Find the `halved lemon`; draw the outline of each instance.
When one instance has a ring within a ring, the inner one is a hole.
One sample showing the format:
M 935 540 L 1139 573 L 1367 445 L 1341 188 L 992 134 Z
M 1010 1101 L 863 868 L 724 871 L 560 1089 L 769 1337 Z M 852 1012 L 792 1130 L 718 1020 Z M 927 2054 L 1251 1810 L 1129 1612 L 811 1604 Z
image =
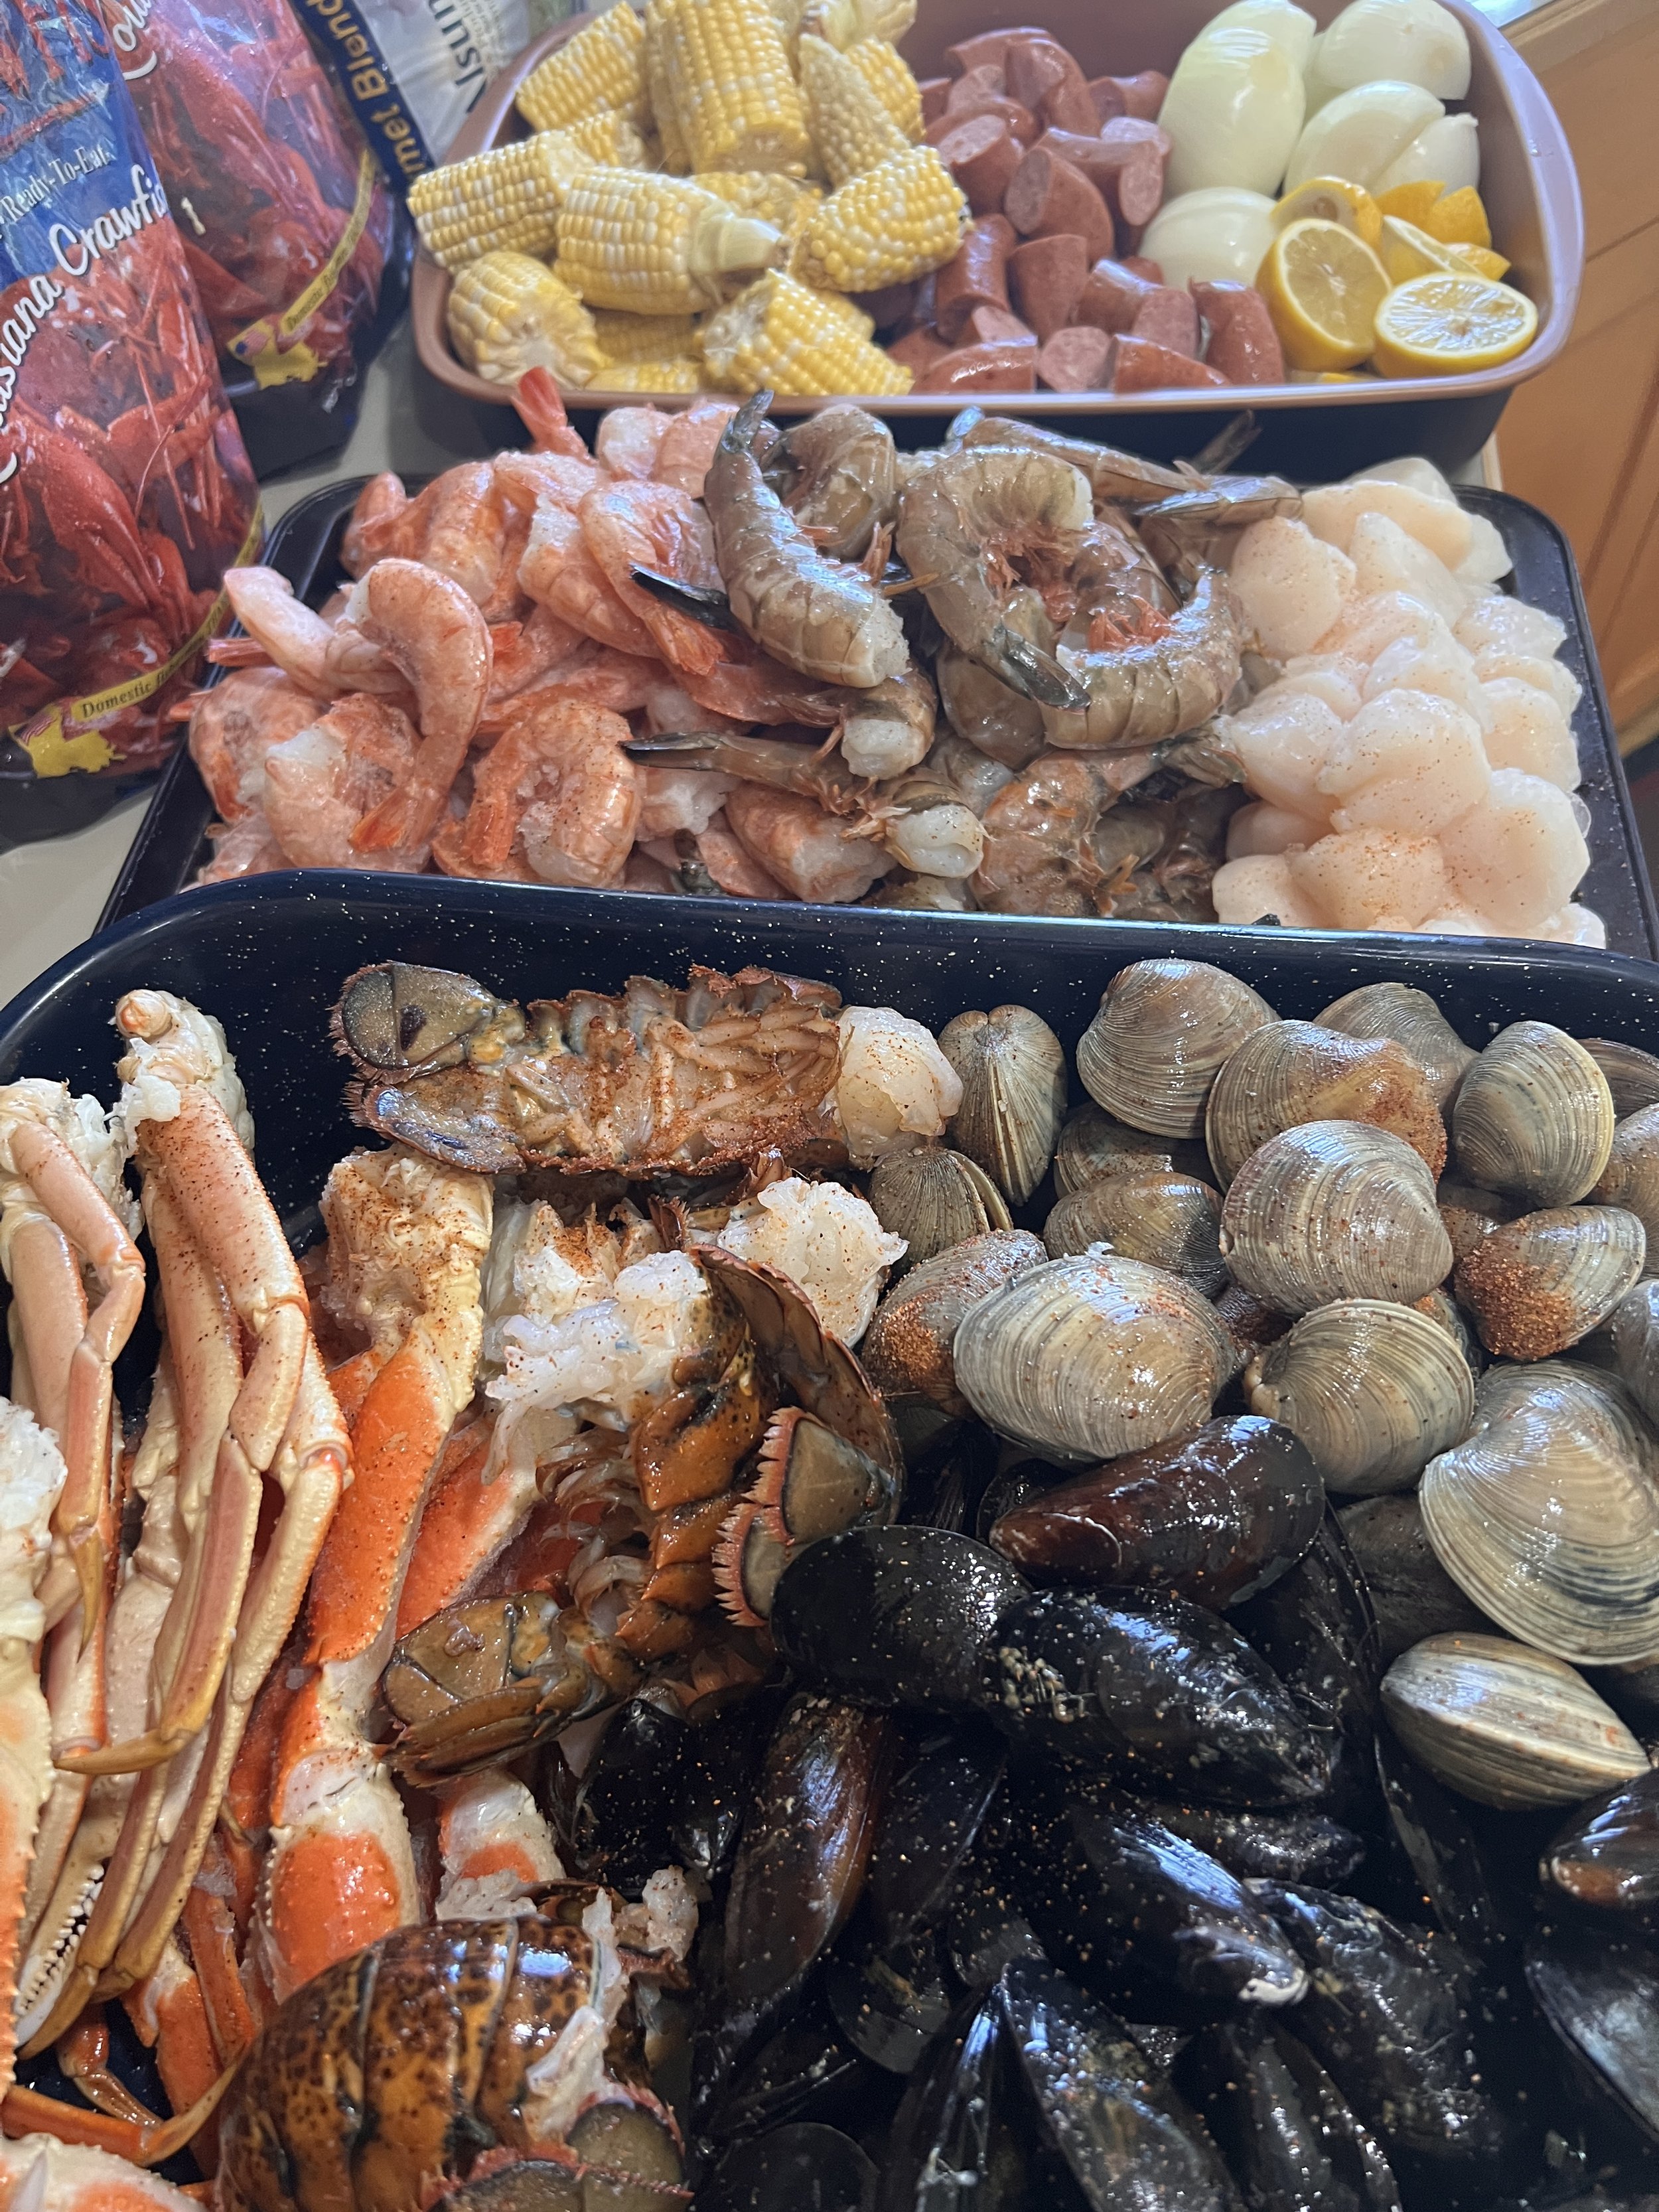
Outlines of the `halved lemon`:
M 1377 204 L 1365 189 L 1340 178 L 1320 177 L 1308 179 L 1284 196 L 1271 210 L 1274 228 L 1282 230 L 1299 220 L 1320 220 L 1335 222 L 1353 232 L 1368 245 L 1375 246 L 1381 231 L 1382 218 Z
M 1434 274 L 1408 281 L 1389 292 L 1376 312 L 1373 364 L 1384 377 L 1420 377 L 1471 372 L 1498 366 L 1520 354 L 1535 336 L 1538 317 L 1534 304 L 1511 287 L 1476 277 Z
M 1310 218 L 1291 223 L 1277 236 L 1258 270 L 1255 283 L 1266 299 L 1290 367 L 1317 371 L 1346 369 L 1358 366 L 1371 354 L 1376 314 L 1389 289 L 1389 275 L 1376 252 L 1352 231 L 1333 221 Z

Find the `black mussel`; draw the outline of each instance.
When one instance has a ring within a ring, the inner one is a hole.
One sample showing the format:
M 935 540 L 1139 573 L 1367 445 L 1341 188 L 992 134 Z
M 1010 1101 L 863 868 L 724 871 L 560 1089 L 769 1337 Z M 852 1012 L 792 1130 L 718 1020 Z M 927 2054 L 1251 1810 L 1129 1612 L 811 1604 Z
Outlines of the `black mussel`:
M 857 1528 L 807 1547 L 792 1562 L 778 1584 L 771 1620 L 772 1633 L 783 1656 L 807 1681 L 861 1704 L 957 1713 L 978 1703 L 981 1658 L 998 1617 L 1028 1587 L 1016 1571 L 989 1548 L 964 1535 L 936 1528 L 905 1526 Z
M 1497 2193 L 1516 2148 L 1516 2130 L 1487 2091 L 1459 1977 L 1433 1954 L 1424 1936 L 1401 1927 L 1372 1907 L 1332 1892 L 1258 1881 L 1251 1892 L 1278 1921 L 1310 1972 L 1310 1990 L 1295 2015 L 1294 2033 L 1310 2048 L 1359 2117 L 1377 2131 L 1403 2183 L 1415 2168 L 1442 2174 L 1448 2186 Z
M 1195 2025 L 1224 2018 L 1237 2006 L 1274 2008 L 1295 2003 L 1307 1990 L 1307 1972 L 1269 1915 L 1219 1863 L 1138 1809 L 1096 1797 L 1047 1807 L 1034 1817 L 1018 1878 L 1021 1899 L 1050 1957 L 1083 1986 L 1124 2015 L 1159 2023 Z
M 887 2072 L 905 2076 L 912 2072 L 935 2035 L 945 2027 L 958 1998 L 939 1931 L 925 1927 L 901 1943 L 861 1955 L 833 1954 L 824 1962 L 823 1977 L 826 1998 L 840 2031 L 860 2055 Z
M 1319 1530 L 1324 1510 L 1323 1480 L 1307 1449 L 1289 1429 L 1253 1414 L 1213 1419 L 1186 1436 L 1115 1459 L 1006 1513 L 989 1532 L 991 1544 L 1034 1582 L 1139 1587 L 1170 1591 L 1218 1609 L 1255 1595 L 1281 1577 L 1307 1549 Z
M 820 1991 L 811 1990 L 798 2016 L 759 2050 L 736 2076 L 705 2122 L 705 2133 L 718 2140 L 763 2133 L 793 2120 L 812 2120 L 832 2125 L 861 2124 L 874 2078 L 871 2069 L 841 2036 Z
M 1659 1948 L 1583 1923 L 1556 1925 L 1528 1943 L 1525 1961 L 1526 1981 L 1539 2007 L 1576 2062 L 1577 2070 L 1651 2143 L 1659 2140 Z
M 1192 2030 L 1165 2023 L 1126 2021 L 1123 2024 L 1130 2038 L 1144 2056 L 1154 2078 L 1161 2082 L 1169 2080 L 1182 2052 L 1194 2040 Z
M 951 1965 L 958 1979 L 969 1989 L 988 1989 L 1012 1960 L 1023 1957 L 1042 1958 L 1045 1954 L 1035 1929 L 1019 1908 L 1012 1872 L 1004 1863 L 1009 1855 L 981 1852 L 965 1869 L 949 1905 L 945 1926 Z
M 572 1778 L 556 1744 L 550 1751 L 544 1770 L 551 1815 L 560 1844 L 577 1872 L 599 1880 L 635 1899 L 653 1872 L 676 1859 L 672 1832 L 689 1729 L 678 1712 L 642 1694 L 618 1706 L 579 1779 Z
M 984 1498 L 994 1484 L 1002 1445 L 991 1431 L 975 1420 L 949 1420 L 942 1430 L 912 1449 L 907 1437 L 906 1521 L 973 1534 L 976 1530 Z M 902 1413 L 927 1401 L 907 1401 L 891 1408 L 897 1425 Z
M 1648 1914 L 1659 1901 L 1659 1768 L 1578 1807 L 1544 1852 L 1540 1869 L 1544 1878 L 1580 1904 L 1628 1914 Z
M 1337 1817 L 1366 1827 L 1374 1817 L 1376 1796 L 1373 1749 L 1382 1666 L 1379 1631 L 1365 1584 L 1334 1514 L 1328 1512 L 1318 1536 L 1300 1560 L 1267 1592 L 1239 1607 L 1231 1619 L 1287 1686 L 1330 1721 L 1337 1731 L 1328 1809 Z
M 1000 1619 L 984 1663 L 985 1710 L 1021 1748 L 1096 1765 L 1110 1761 L 1132 1785 L 1152 1793 L 1165 1784 L 1223 1802 L 1270 1804 L 1318 1798 L 1330 1782 L 1330 1737 L 1240 1635 L 1215 1613 L 1177 1597 L 1143 1593 L 1049 1590 L 1016 1601 Z
M 1286 2030 L 1223 2024 L 1199 2037 L 1183 2063 L 1182 2079 L 1243 2192 L 1249 2212 L 1400 2212 L 1399 2190 L 1379 2142 L 1358 2119 L 1315 2057 Z
M 1365 1856 L 1365 1839 L 1318 1810 L 1303 1808 L 1263 1811 L 1157 1799 L 1142 1802 L 1140 1808 L 1174 1833 L 1210 1855 L 1240 1879 L 1256 1877 L 1329 1887 L 1345 1882 Z
M 1025 2212 L 1039 2201 L 1032 2193 L 1031 2134 L 1002 2029 L 998 1990 L 968 1999 L 911 2078 L 898 2109 L 883 2160 L 878 2212 Z M 1076 2190 L 1042 2199 L 1046 2211 L 1069 2212 L 1078 2201 Z
M 989 1541 L 990 1531 L 1001 1518 L 1066 1484 L 1066 1472 L 1048 1462 L 1027 1459 L 1019 1461 L 997 1474 L 981 1495 L 975 1532 L 981 1541 Z
M 1444 1570 L 1430 1546 L 1417 1493 L 1411 1491 L 1365 1498 L 1344 1509 L 1337 1517 L 1366 1586 L 1376 1617 L 1382 1662 L 1386 1665 L 1428 1636 L 1443 1632 L 1489 1632 L 1489 1624 Z
M 709 1720 L 691 1729 L 684 1744 L 672 1823 L 672 1838 L 680 1863 L 708 1881 L 724 1870 L 737 1844 L 745 1810 L 769 1741 L 781 1711 L 781 1695 L 768 1689 L 724 1709 Z
M 1630 1666 L 1589 1670 L 1590 1684 L 1639 1735 L 1650 1737 L 1659 1732 L 1659 1661 Z
M 1386 1728 L 1377 1733 L 1376 1752 L 1383 1801 L 1393 1836 L 1401 1848 L 1417 1892 L 1429 1903 L 1440 1926 L 1470 1958 L 1495 1966 L 1507 1959 L 1524 1930 L 1525 1915 L 1516 1883 L 1477 1828 L 1468 1802 L 1455 1799 L 1402 1749 Z M 1515 1869 L 1530 1883 L 1531 1869 Z
M 1154 2072 L 1121 2022 L 1050 1966 L 1026 1960 L 1009 1965 L 994 1994 L 1018 2066 L 1028 2089 L 1041 2134 L 1057 2154 L 1091 2212 L 1230 2212 L 1236 2200 L 1225 2168 L 1200 2126 Z
M 972 1850 L 1002 1779 L 1006 1752 L 997 1738 L 970 1726 L 923 1735 L 900 1765 L 883 1805 L 867 1875 L 866 1899 L 882 1943 L 900 1943 L 917 1927 L 937 1918 Z
M 873 2212 L 878 2183 L 877 2167 L 852 2138 L 819 2123 L 794 2123 L 732 2144 L 696 2194 L 692 2212 Z

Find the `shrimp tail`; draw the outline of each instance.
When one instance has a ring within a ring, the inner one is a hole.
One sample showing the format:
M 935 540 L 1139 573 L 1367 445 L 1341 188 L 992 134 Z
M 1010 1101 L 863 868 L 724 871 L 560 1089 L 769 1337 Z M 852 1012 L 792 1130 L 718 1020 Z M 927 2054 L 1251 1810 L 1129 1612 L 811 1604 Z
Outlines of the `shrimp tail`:
M 1007 686 L 1040 705 L 1063 711 L 1080 712 L 1089 705 L 1087 690 L 1049 653 L 1006 625 L 998 623 L 980 657 Z

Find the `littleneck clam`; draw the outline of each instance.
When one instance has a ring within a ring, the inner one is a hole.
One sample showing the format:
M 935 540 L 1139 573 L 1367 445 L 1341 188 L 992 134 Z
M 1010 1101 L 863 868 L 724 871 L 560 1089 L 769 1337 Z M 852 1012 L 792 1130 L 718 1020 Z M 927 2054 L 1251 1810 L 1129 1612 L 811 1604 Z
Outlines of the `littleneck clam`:
M 1590 1054 L 1567 1034 L 1548 1024 L 1523 1020 L 1500 1031 L 1466 1073 L 1454 1105 L 1451 1127 L 1458 1170 L 1468 1181 L 1543 1209 L 1574 1205 L 1590 1193 L 1607 1164 L 1616 1121 L 1607 1080 Z
M 1104 1175 L 1166 1170 L 1206 1180 L 1211 1170 L 1202 1143 L 1158 1136 L 1130 1127 L 1091 1101 L 1073 1110 L 1059 1133 L 1053 1164 L 1055 1192 L 1063 1197 Z
M 985 1012 L 971 1012 L 956 1016 L 939 1033 L 939 1046 L 963 1082 L 963 1098 L 949 1128 L 955 1146 L 988 1175 L 1012 1204 L 1024 1204 L 1048 1169 L 1065 1108 L 1067 1070 L 1064 1048 L 1048 1024 L 1027 1007 L 1009 1004 Z
M 1208 1304 L 1192 1285 L 1155 1267 L 1098 1252 L 1051 1261 L 1032 1270 L 969 1310 L 957 1330 L 953 1348 L 957 1386 L 980 1418 L 1001 1436 L 1060 1461 L 1097 1462 L 1162 1442 L 1205 1421 L 1221 1384 L 1235 1370 L 1235 1349 Z
M 1632 1045 L 1594 1038 L 1579 1040 L 1607 1079 L 1616 1115 L 1622 1119 L 1659 1103 L 1659 1057 Z
M 1523 1209 L 1513 1200 L 1449 1176 L 1441 1178 L 1437 1194 L 1442 1218 L 1451 1239 L 1455 1260 L 1460 1260 L 1494 1228 L 1516 1218 Z
M 1136 1258 L 1188 1278 L 1212 1296 L 1226 1281 L 1226 1267 L 1218 1246 L 1221 1196 L 1206 1182 L 1168 1170 L 1105 1176 L 1060 1199 L 1045 1220 L 1042 1240 L 1054 1258 L 1084 1252 L 1098 1243 L 1125 1257 Z
M 1206 1100 L 1218 1068 L 1247 1035 L 1278 1019 L 1273 1009 L 1246 984 L 1207 963 L 1171 959 L 1140 962 L 1115 976 L 1076 1051 L 1078 1074 L 1092 1097 L 1110 1113 L 1134 1127 L 1174 1137 L 1195 1137 L 1203 1128 Z
M 1612 1341 L 1619 1372 L 1650 1422 L 1659 1423 L 1659 1282 L 1645 1281 L 1638 1284 L 1618 1304 L 1611 1317 Z
M 1478 1375 L 1487 1364 L 1486 1354 L 1468 1316 L 1448 1291 L 1438 1287 L 1415 1302 L 1415 1310 L 1436 1322 L 1454 1340 L 1474 1375 Z
M 1206 1139 L 1217 1176 L 1225 1186 L 1254 1152 L 1275 1135 L 1304 1123 L 1340 1120 L 1374 1126 L 1398 1134 L 1418 1152 L 1436 1177 L 1444 1164 L 1447 1136 L 1438 1105 L 1421 1067 L 1393 1039 L 1358 1039 L 1312 1023 L 1284 1022 L 1257 1031 L 1243 1043 L 1222 1068 L 1211 1091 L 1205 1122 Z
M 878 1389 L 890 1398 L 921 1396 L 956 1416 L 969 1411 L 956 1386 L 952 1352 L 956 1332 L 966 1311 L 1019 1274 L 1044 1263 L 1048 1256 L 1040 1240 L 1024 1230 L 1002 1230 L 971 1238 L 915 1267 L 883 1299 L 860 1345 L 860 1357 Z
M 1597 1204 L 1626 1208 L 1638 1217 L 1650 1237 L 1659 1231 L 1659 1105 L 1640 1110 L 1617 1122 L 1607 1164 L 1591 1194 Z
M 1002 1194 L 983 1169 L 958 1151 L 932 1144 L 887 1152 L 877 1164 L 867 1188 L 870 1203 L 884 1229 L 907 1238 L 909 1249 L 895 1274 L 988 1231 L 1010 1230 L 1012 1221 Z
M 1429 1459 L 1460 1439 L 1474 1415 L 1474 1377 L 1456 1343 L 1439 1323 L 1410 1307 L 1372 1298 L 1331 1303 L 1304 1316 L 1286 1335 L 1259 1354 L 1244 1373 L 1244 1388 L 1253 1410 L 1290 1428 L 1308 1448 L 1333 1490 L 1361 1496 L 1402 1488 L 1414 1482 Z
M 1389 1038 L 1401 1045 L 1423 1070 L 1437 1103 L 1447 1113 L 1463 1075 L 1478 1055 L 1454 1031 L 1433 999 L 1426 993 L 1399 982 L 1387 981 L 1362 987 L 1332 1003 L 1315 1018 L 1320 1025 L 1364 1039 Z
M 1419 1497 L 1425 1526 L 1440 1563 L 1489 1619 L 1535 1648 L 1580 1666 L 1634 1664 L 1659 1656 L 1659 1449 L 1624 1386 L 1613 1376 L 1557 1361 L 1490 1369 L 1476 1385 L 1474 1421 L 1462 1443 L 1429 1462 Z
M 1430 1638 L 1395 1660 L 1382 1680 L 1382 1697 L 1389 1722 L 1406 1747 L 1437 1778 L 1463 1795 L 1502 1808 L 1576 1803 L 1648 1771 L 1648 1757 L 1630 1731 L 1572 1666 L 1503 1637 L 1451 1633 Z
M 1436 1207 L 1432 1176 L 1419 1153 L 1399 1135 L 1358 1121 L 1328 1120 L 1304 1123 L 1273 1136 L 1247 1158 L 1228 1191 L 1223 1212 L 1221 1248 L 1236 1282 L 1282 1313 L 1304 1314 L 1339 1299 L 1367 1298 L 1409 1303 L 1439 1285 L 1451 1268 L 1450 1243 Z
M 1522 1361 L 1544 1360 L 1577 1343 L 1606 1317 L 1639 1279 L 1648 1243 L 1642 1222 L 1634 1213 L 1613 1205 L 1565 1206 L 1524 1215 L 1482 1238 L 1457 1266 L 1454 1280 L 1457 1299 L 1473 1316 L 1486 1348 L 1499 1357 Z

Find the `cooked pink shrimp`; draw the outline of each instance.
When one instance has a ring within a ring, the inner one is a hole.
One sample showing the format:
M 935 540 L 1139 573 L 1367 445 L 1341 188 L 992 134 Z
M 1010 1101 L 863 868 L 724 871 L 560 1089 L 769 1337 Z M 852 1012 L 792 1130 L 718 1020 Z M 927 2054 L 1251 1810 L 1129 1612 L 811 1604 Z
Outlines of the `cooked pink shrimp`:
M 236 670 L 216 684 L 194 695 L 187 740 L 190 752 L 220 816 L 230 825 L 250 819 L 257 811 L 265 755 L 316 718 L 317 703 L 275 667 L 263 666 Z
M 333 698 L 340 688 L 327 673 L 325 658 L 334 627 L 295 596 L 291 584 L 275 569 L 252 564 L 227 570 L 223 584 L 233 612 L 252 640 L 292 684 L 315 698 Z M 210 646 L 208 658 L 216 658 Z
M 586 543 L 615 594 L 648 631 L 663 659 L 672 666 L 705 674 L 722 659 L 725 641 L 720 632 L 659 599 L 634 580 L 633 570 L 641 567 L 692 586 L 721 587 L 710 528 L 704 510 L 687 495 L 663 483 L 623 482 L 603 485 L 583 501 L 580 517 Z
M 290 865 L 271 833 L 262 810 L 235 825 L 211 824 L 207 833 L 213 844 L 213 855 L 192 879 L 198 884 L 219 882 L 284 868 Z
M 732 896 L 775 901 L 787 900 L 795 896 L 746 850 L 732 830 L 723 809 L 696 836 L 698 856 L 719 890 Z
M 695 499 L 702 498 L 705 477 L 720 436 L 737 410 L 736 403 L 702 402 L 671 417 L 657 450 L 653 473 L 656 482 L 678 489 Z
M 482 716 L 484 722 L 501 721 L 507 702 L 551 674 L 586 644 L 581 634 L 542 605 L 533 605 L 523 620 L 491 627 L 493 659 L 492 679 Z
M 653 478 L 658 456 L 672 417 L 650 405 L 615 409 L 601 418 L 594 440 L 594 457 L 612 476 L 643 482 Z
M 524 708 L 574 699 L 623 715 L 638 711 L 661 692 L 667 681 L 667 672 L 655 660 L 620 653 L 584 637 L 571 657 L 550 672 L 547 678 L 486 712 L 482 727 L 501 729 Z M 692 724 L 700 730 L 710 726 L 709 717 L 693 714 Z M 673 726 L 677 730 L 686 726 L 683 720 Z
M 343 564 L 352 576 L 361 574 L 373 562 L 394 549 L 392 540 L 402 518 L 411 503 L 399 477 L 387 471 L 371 478 L 359 495 L 343 538 L 340 556 Z
M 366 857 L 354 849 L 351 838 L 360 822 L 410 776 L 420 743 L 414 725 L 398 708 L 369 694 L 346 696 L 269 755 L 264 764 L 265 818 L 289 864 L 305 866 L 373 867 L 416 873 L 426 866 L 429 848 L 424 842 L 407 848 L 377 849 Z
M 860 837 L 809 796 L 752 783 L 740 782 L 728 793 L 725 810 L 727 820 L 744 851 L 796 897 L 807 901 L 850 904 L 899 863 L 873 839 Z
M 830 729 L 842 722 L 858 702 L 858 694 L 805 677 L 760 655 L 743 640 L 726 640 L 726 651 L 740 656 L 721 660 L 704 674 L 690 669 L 678 672 L 681 686 L 699 706 L 713 714 L 740 726 L 796 724 Z M 709 726 L 701 717 L 696 726 Z
M 623 718 L 580 701 L 565 700 L 522 709 L 475 771 L 472 804 L 464 821 L 448 823 L 434 843 L 434 854 L 446 873 L 601 889 L 619 883 L 638 828 L 641 804 L 640 774 L 622 748 L 632 734 Z
M 583 498 L 603 481 L 603 473 L 585 453 L 580 459 L 562 453 L 514 452 L 497 454 L 493 465 L 497 482 L 507 500 L 522 508 L 527 520 L 533 516 L 538 503 L 544 499 L 574 512 Z
M 590 637 L 620 652 L 642 657 L 655 657 L 655 641 L 642 621 L 617 597 L 599 565 L 577 514 L 544 500 L 538 503 L 519 577 L 530 596 Z
M 513 395 L 515 409 L 530 431 L 535 451 L 567 454 L 587 462 L 589 458 L 585 443 L 569 424 L 561 395 L 551 373 L 543 367 L 526 370 L 519 379 Z
M 493 655 L 489 629 L 477 606 L 453 580 L 417 563 L 392 558 L 377 562 L 354 587 L 347 607 L 349 618 L 370 643 L 380 646 L 408 680 L 415 694 L 422 742 L 407 777 L 358 823 L 350 841 L 356 852 L 381 854 L 418 848 L 431 839 L 478 724 L 491 678 Z

